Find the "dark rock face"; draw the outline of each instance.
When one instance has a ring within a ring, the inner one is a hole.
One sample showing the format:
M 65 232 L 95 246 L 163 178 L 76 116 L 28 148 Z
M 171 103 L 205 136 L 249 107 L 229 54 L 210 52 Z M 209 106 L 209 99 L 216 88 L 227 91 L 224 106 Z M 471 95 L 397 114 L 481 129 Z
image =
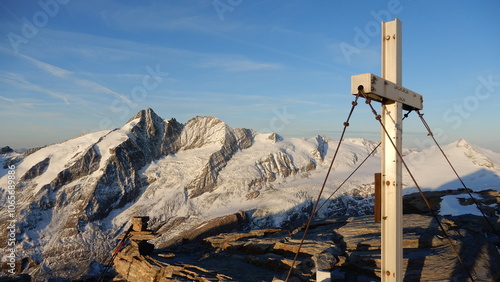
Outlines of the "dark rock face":
M 6 159 L 3 163 L 2 167 L 3 169 L 7 169 L 11 166 L 14 165 L 14 166 L 18 164 L 22 159 L 22 157 L 18 156 L 14 156 Z
M 113 210 L 136 200 L 145 185 L 147 185 L 147 181 L 141 178 L 138 172 L 141 168 L 160 157 L 174 153 L 178 150 L 177 141 L 183 128 L 175 119 L 167 121 L 163 120 L 151 109 L 141 111 L 129 121 L 140 119 L 131 130 L 133 138 L 126 140 L 111 151 L 112 156 L 108 159 L 104 174 L 96 183 L 92 196 L 85 210 L 85 215 L 81 218 L 87 221 L 93 221 L 101 219 L 107 216 Z M 98 164 L 101 158 L 94 158 L 94 164 Z M 87 175 L 94 171 L 88 170 Z
M 96 185 L 91 199 L 86 209 L 86 214 L 89 221 L 92 221 L 104 218 L 114 209 L 120 207 L 133 200 L 138 196 L 140 188 L 142 187 L 140 178 L 137 172 L 140 168 L 146 164 L 146 156 L 142 150 L 130 140 L 128 140 L 115 148 L 112 156 L 106 165 L 105 172 Z
M 92 146 L 86 150 L 82 157 L 79 158 L 73 165 L 66 169 L 60 172 L 55 180 L 51 182 L 51 186 L 55 189 L 72 181 L 92 173 L 98 169 L 100 160 L 101 158 L 100 154 L 96 151 L 95 146 Z
M 327 141 L 323 138 L 325 137 L 320 136 L 316 136 L 316 139 L 318 144 L 317 151 L 322 160 L 324 159 L 328 150 L 328 146 Z
M 178 137 L 180 132 L 182 129 L 182 125 L 173 120 L 166 122 L 156 114 L 151 108 L 141 111 L 130 119 L 133 120 L 138 118 L 141 120 L 130 130 L 135 137 L 135 145 L 143 150 L 144 156 L 146 156 L 145 162 L 147 163 L 162 156 L 170 154 L 176 151 L 176 148 L 173 148 L 173 144 Z
M 5 154 L 14 152 L 14 150 L 8 146 L 6 146 L 1 148 L 0 149 L 0 154 Z
M 25 181 L 30 180 L 40 175 L 45 171 L 48 166 L 50 162 L 50 158 L 45 158 L 44 160 L 38 163 L 29 169 L 20 179 L 21 181 Z

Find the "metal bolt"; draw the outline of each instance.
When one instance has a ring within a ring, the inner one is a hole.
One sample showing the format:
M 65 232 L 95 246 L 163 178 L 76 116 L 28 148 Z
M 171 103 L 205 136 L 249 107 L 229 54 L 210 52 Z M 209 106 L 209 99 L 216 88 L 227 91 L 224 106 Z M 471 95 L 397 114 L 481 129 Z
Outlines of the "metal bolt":
M 390 181 L 386 181 L 386 185 L 389 186 L 391 184 Z
M 386 271 L 386 275 L 389 276 L 390 276 L 390 271 Z
M 386 40 L 389 40 L 390 39 L 390 35 L 387 35 L 386 38 Z

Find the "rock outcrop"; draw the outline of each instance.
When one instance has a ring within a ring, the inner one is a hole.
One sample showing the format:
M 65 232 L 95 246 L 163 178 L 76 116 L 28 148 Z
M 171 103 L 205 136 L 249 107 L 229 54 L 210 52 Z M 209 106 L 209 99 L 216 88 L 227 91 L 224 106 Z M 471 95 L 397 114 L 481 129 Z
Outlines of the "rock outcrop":
M 201 224 L 188 230 L 173 238 L 167 242 L 160 245 L 159 247 L 162 248 L 181 243 L 195 242 L 199 242 L 205 238 L 211 236 L 230 231 L 244 227 L 247 220 L 247 217 L 245 212 L 240 211 L 240 212 L 233 214 L 215 218 Z
M 7 146 L 0 148 L 0 154 L 6 154 L 14 152 L 14 151 L 11 147 Z
M 300 249 L 305 225 L 293 230 L 279 228 L 261 229 L 246 231 L 245 213 L 241 212 L 207 221 L 186 231 L 157 250 L 150 256 L 132 259 L 132 250 L 125 250 L 115 262 L 116 269 L 122 279 L 129 281 L 142 281 L 131 272 L 124 273 L 126 264 L 131 265 L 145 277 L 154 277 L 155 281 L 283 281 L 292 265 L 295 254 L 299 254 L 289 281 L 316 281 L 316 275 L 328 275 L 334 281 L 376 281 L 381 279 L 381 266 L 380 223 L 374 223 L 372 215 L 318 219 L 313 221 Z M 500 218 L 489 217 L 489 224 L 481 217 L 472 215 L 450 216 L 439 216 L 440 220 L 464 264 L 462 265 L 435 219 L 430 215 L 419 194 L 411 194 L 404 197 L 405 213 L 403 220 L 403 276 L 405 281 L 466 281 L 471 273 L 476 281 L 498 281 L 500 277 L 500 251 L 500 240 L 490 227 L 500 231 Z M 434 210 L 439 210 L 440 199 L 447 194 L 460 195 L 468 192 L 463 190 L 424 192 Z M 483 205 L 500 207 L 500 198 L 497 191 L 486 190 L 479 193 L 482 197 L 478 202 Z M 463 205 L 471 204 L 464 200 Z
M 45 171 L 48 166 L 50 162 L 50 158 L 45 158 L 45 159 L 41 161 L 35 165 L 30 168 L 20 179 L 22 181 L 27 181 L 32 179 L 40 175 Z
M 294 255 L 298 252 L 298 259 L 295 263 L 290 281 L 316 281 L 317 270 L 326 271 L 334 281 L 375 281 L 381 279 L 380 234 L 380 223 L 373 223 L 373 216 L 360 216 L 313 221 L 300 249 L 299 247 L 304 231 L 303 227 L 293 230 L 271 229 L 253 230 L 246 232 L 223 233 L 213 236 L 205 237 L 202 242 L 187 241 L 162 249 L 156 250 L 153 256 L 134 257 L 130 255 L 131 249 L 124 250 L 115 261 L 115 267 L 121 278 L 129 281 L 283 281 L 293 263 Z M 467 271 L 471 271 L 476 281 L 498 281 L 500 277 L 500 255 L 494 242 L 483 234 L 488 234 L 487 225 L 478 223 L 477 217 L 464 216 L 444 218 L 441 220 L 465 264 L 465 269 L 459 262 L 455 254 L 432 217 L 418 214 L 406 214 L 404 218 L 404 259 L 403 273 L 405 281 L 464 281 L 468 279 Z

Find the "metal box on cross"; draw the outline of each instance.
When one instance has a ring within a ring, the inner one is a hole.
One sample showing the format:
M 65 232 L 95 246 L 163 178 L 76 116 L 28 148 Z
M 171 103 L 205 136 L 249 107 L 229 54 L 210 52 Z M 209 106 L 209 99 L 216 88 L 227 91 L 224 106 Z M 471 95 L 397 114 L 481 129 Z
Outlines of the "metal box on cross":
M 398 85 L 386 79 L 382 78 L 370 73 L 362 74 L 351 76 L 351 94 L 358 95 L 360 90 L 364 92 L 367 97 L 375 101 L 384 102 L 385 100 L 389 100 L 399 102 L 403 104 L 403 109 L 406 110 L 416 109 L 421 110 L 423 107 L 423 99 L 422 95 Z

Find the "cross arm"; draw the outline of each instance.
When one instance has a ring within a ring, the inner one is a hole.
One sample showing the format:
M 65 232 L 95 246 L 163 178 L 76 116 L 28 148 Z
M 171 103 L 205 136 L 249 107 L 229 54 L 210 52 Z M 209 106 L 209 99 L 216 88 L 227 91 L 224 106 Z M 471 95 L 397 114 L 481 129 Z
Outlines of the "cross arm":
M 369 73 L 362 74 L 351 76 L 351 93 L 355 95 L 361 90 L 371 99 L 376 101 L 383 102 L 389 100 L 399 102 L 403 104 L 403 109 L 408 110 L 417 109 L 419 110 L 423 108 L 423 97 L 419 94 L 398 85 L 385 79 Z

